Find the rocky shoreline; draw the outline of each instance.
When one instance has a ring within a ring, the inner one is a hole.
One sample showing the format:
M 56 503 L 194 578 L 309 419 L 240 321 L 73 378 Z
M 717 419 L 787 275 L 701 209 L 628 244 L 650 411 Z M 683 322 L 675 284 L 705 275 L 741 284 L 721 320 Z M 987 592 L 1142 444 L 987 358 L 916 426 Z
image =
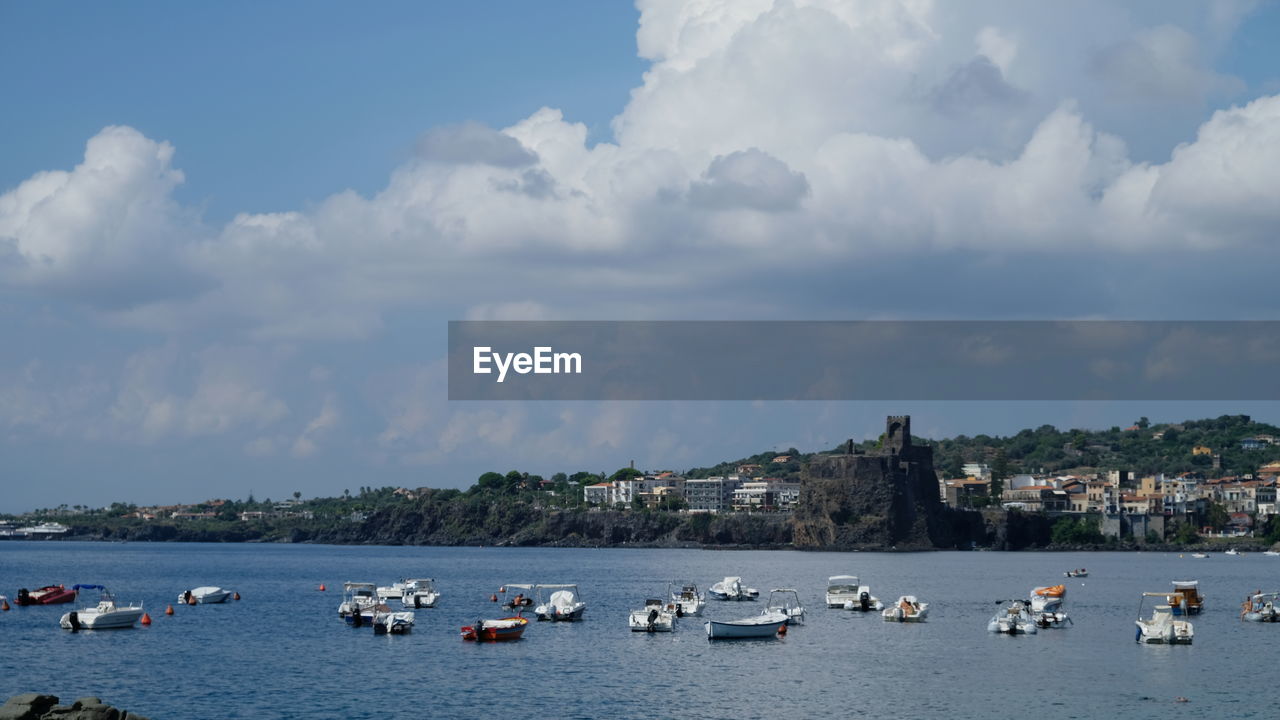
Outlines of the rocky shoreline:
M 79 698 L 69 705 L 60 705 L 58 696 L 35 693 L 27 693 L 11 697 L 0 708 L 0 720 L 148 720 L 144 716 L 108 705 L 96 697 L 91 696 Z

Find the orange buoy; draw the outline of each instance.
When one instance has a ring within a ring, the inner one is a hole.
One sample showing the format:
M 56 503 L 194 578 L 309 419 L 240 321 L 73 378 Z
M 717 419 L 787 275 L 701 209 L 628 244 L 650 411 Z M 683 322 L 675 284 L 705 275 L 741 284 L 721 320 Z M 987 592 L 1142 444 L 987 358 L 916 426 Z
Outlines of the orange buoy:
M 10 606 L 6 598 L 0 601 L 0 611 L 10 611 Z
M 172 615 L 174 614 L 174 610 L 172 605 L 171 604 L 166 606 L 165 614 L 168 615 Z
M 320 584 L 318 587 L 318 591 L 322 592 L 326 591 L 326 588 L 324 584 Z
M 505 586 L 503 586 L 499 588 L 499 592 L 504 593 L 506 592 Z
M 787 626 L 788 625 L 784 624 L 778 628 L 777 634 L 780 636 L 785 636 L 787 633 Z
M 142 625 L 147 626 L 151 625 L 152 621 L 148 613 L 144 613 L 140 621 Z
M 242 598 L 241 597 L 239 593 L 234 591 L 233 596 L 233 600 L 238 601 Z
M 491 602 L 497 602 L 498 599 L 496 594 L 492 594 L 490 600 L 491 598 Z

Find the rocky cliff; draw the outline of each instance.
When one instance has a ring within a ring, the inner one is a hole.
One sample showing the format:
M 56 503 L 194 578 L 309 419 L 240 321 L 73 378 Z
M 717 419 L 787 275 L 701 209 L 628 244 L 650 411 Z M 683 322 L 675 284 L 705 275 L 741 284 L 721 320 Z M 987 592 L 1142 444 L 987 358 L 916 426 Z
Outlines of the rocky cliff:
M 84 697 L 67 706 L 59 705 L 59 697 L 34 693 L 28 693 L 9 698 L 0 709 L 0 720 L 146 720 L 144 716 L 109 706 L 96 697 Z

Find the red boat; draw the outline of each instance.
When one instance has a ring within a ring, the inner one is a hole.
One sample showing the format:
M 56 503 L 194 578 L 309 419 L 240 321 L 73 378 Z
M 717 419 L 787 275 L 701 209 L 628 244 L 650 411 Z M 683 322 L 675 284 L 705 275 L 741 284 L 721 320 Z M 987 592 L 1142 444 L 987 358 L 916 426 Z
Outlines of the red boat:
M 528 623 L 528 619 L 521 617 L 509 617 L 495 620 L 480 620 L 476 624 L 461 627 L 461 635 L 464 640 L 486 642 L 511 641 L 520 639 Z
M 31 591 L 25 588 L 19 589 L 15 599 L 16 604 L 24 606 L 60 604 L 72 602 L 76 596 L 75 591 L 62 585 L 50 585 Z

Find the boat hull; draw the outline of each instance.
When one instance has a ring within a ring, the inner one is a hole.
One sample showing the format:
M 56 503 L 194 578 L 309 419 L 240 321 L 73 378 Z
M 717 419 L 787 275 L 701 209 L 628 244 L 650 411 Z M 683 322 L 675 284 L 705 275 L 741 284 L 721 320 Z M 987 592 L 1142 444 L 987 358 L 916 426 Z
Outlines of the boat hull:
M 143 607 L 129 607 L 102 612 L 93 609 L 67 613 L 60 618 L 60 626 L 69 630 L 84 629 L 100 630 L 133 628 L 144 613 Z
M 461 636 L 463 640 L 481 642 L 499 642 L 520 640 L 529 620 L 521 617 L 509 617 L 496 620 L 482 621 L 478 631 L 475 625 L 463 626 L 461 630 Z
M 76 598 L 75 590 L 68 589 L 63 586 L 46 586 L 33 591 L 27 591 L 20 589 L 15 599 L 15 604 L 22 606 L 46 605 L 70 603 Z
M 645 632 L 649 633 L 664 632 L 673 632 L 675 627 L 675 614 L 668 612 L 659 612 L 651 620 L 649 611 L 645 610 L 631 611 L 629 618 L 629 627 L 632 632 Z
M 407 608 L 420 609 L 433 608 L 440 596 L 436 593 L 418 593 L 416 594 L 405 594 L 402 598 L 402 605 Z
M 787 617 L 779 617 L 775 619 L 763 620 L 755 619 L 723 622 L 725 621 L 709 621 L 704 625 L 709 639 L 717 640 L 725 639 L 769 638 L 776 637 L 780 629 L 787 625 L 788 621 Z

